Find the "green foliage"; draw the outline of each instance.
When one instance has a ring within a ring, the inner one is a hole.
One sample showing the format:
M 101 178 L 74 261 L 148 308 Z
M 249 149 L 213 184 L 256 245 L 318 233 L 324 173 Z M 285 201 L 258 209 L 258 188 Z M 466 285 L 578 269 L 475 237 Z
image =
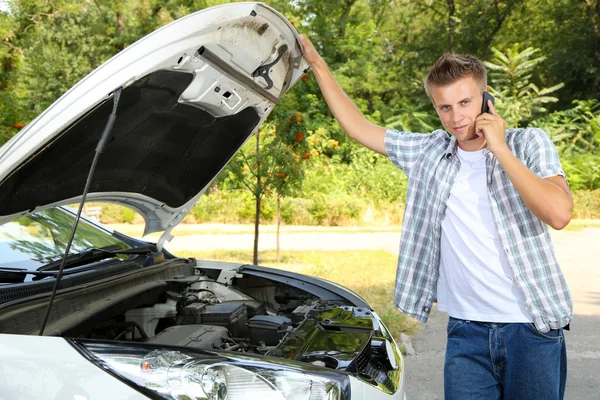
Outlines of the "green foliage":
M 561 83 L 548 88 L 539 89 L 531 80 L 537 66 L 545 60 L 545 56 L 536 56 L 541 50 L 530 47 L 520 51 L 518 43 L 507 49 L 505 54 L 492 46 L 493 57 L 491 62 L 483 62 L 489 71 L 491 82 L 490 92 L 496 97 L 498 102 L 497 107 L 499 113 L 506 120 L 509 127 L 518 127 L 521 123 L 530 121 L 534 115 L 548 111 L 544 106 L 548 103 L 556 102 L 558 98 L 548 95 L 565 86 Z
M 580 219 L 600 219 L 600 188 L 592 191 L 581 190 L 574 193 L 574 203 L 573 218 Z
M 282 12 L 300 32 L 307 33 L 343 87 L 370 121 L 395 129 L 428 133 L 441 125 L 423 89 L 423 78 L 435 60 L 446 50 L 474 54 L 488 62 L 491 86 L 495 89 L 500 114 L 510 123 L 543 127 L 551 136 L 558 148 L 573 190 L 596 189 L 599 185 L 598 95 L 600 82 L 600 0 L 496 0 L 491 8 L 488 1 L 444 0 L 382 0 L 304 1 L 266 0 L 267 4 Z M 376 217 L 395 223 L 400 220 L 407 181 L 405 176 L 381 156 L 375 155 L 347 138 L 327 108 L 314 75 L 310 73 L 285 95 L 257 136 L 249 140 L 232 164 L 224 170 L 208 196 L 203 196 L 189 218 L 199 222 L 248 222 L 255 215 L 257 195 L 264 222 L 273 220 L 276 196 L 282 196 L 281 211 L 285 223 L 359 223 L 368 208 Z M 230 1 L 224 0 L 143 0 L 137 1 L 9 0 L 10 13 L 0 13 L 0 146 L 86 74 L 119 51 L 155 29 L 196 10 Z M 355 208 L 346 196 L 361 200 Z M 299 132 L 304 134 L 300 142 L 294 141 Z M 302 122 L 293 120 L 300 113 Z M 349 211 L 338 210 L 346 204 Z
M 137 213 L 131 209 L 127 207 L 121 206 L 114 204 L 101 204 L 102 210 L 101 208 L 100 221 L 103 223 L 126 223 L 130 224 L 136 222 L 137 217 L 139 217 Z
M 570 109 L 550 114 L 534 122 L 536 126 L 543 128 L 551 137 L 557 148 L 561 157 L 563 167 L 569 179 L 572 189 L 577 190 L 583 189 L 592 190 L 600 188 L 600 101 L 595 100 L 587 101 L 573 101 L 574 106 Z

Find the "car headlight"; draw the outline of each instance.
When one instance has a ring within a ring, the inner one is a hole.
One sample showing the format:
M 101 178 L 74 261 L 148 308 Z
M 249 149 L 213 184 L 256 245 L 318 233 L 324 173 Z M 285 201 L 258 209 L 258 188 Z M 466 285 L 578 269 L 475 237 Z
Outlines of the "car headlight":
M 257 398 L 263 400 L 343 400 L 349 398 L 350 383 L 348 377 L 342 374 L 281 359 L 271 359 L 267 362 L 263 359 L 247 355 L 182 348 L 158 348 L 154 346 L 82 341 L 75 340 L 70 343 L 92 361 L 134 387 L 155 398 L 179 400 L 237 400 Z

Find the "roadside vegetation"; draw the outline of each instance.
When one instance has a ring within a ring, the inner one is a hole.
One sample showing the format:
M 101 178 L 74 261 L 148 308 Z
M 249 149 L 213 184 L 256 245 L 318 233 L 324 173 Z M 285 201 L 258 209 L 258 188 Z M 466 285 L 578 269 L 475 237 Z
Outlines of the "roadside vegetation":
M 349 0 L 341 2 L 314 0 L 266 0 L 267 4 L 284 14 L 299 32 L 307 33 L 351 98 L 371 121 L 393 129 L 428 132 L 441 127 L 422 85 L 423 77 L 435 60 L 445 51 L 475 54 L 484 60 L 489 71 L 490 90 L 496 97 L 498 110 L 511 126 L 544 128 L 555 143 L 576 198 L 574 218 L 600 218 L 600 77 L 600 0 L 539 1 L 535 0 L 497 0 L 491 8 L 488 1 L 467 1 Z M 257 236 L 261 223 L 334 226 L 400 224 L 407 180 L 383 157 L 373 154 L 346 138 L 328 110 L 313 75 L 308 73 L 285 95 L 254 139 L 249 141 L 215 181 L 185 222 L 254 223 Z M 0 146 L 85 75 L 144 35 L 176 19 L 206 7 L 230 2 L 226 0 L 144 0 L 136 2 L 60 0 L 7 0 L 0 12 Z M 101 212 L 103 222 L 136 222 L 135 213 L 105 207 Z

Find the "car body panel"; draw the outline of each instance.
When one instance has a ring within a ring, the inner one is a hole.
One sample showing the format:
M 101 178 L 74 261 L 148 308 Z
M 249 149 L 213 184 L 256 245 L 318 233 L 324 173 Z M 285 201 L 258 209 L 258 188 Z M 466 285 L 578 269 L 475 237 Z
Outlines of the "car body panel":
M 46 399 L 100 400 L 107 399 L 140 400 L 148 398 L 137 391 L 96 366 L 86 359 L 61 337 L 55 337 L 1 334 L 0 341 L 0 399 L 13 400 Z

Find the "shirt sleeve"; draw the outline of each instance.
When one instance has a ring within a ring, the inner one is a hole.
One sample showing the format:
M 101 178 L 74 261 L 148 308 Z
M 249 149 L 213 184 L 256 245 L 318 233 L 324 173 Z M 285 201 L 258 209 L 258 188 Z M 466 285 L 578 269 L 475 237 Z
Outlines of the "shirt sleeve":
M 386 132 L 384 141 L 387 154 L 393 164 L 407 175 L 409 175 L 411 169 L 415 162 L 425 149 L 427 142 L 432 139 L 432 134 L 427 134 L 407 132 L 388 129 Z
M 536 128 L 529 131 L 527 137 L 528 142 L 526 147 L 526 160 L 528 168 L 538 176 L 544 178 L 561 175 L 566 178 L 566 175 L 562 168 L 556 148 L 549 137 L 546 132 L 541 129 Z

